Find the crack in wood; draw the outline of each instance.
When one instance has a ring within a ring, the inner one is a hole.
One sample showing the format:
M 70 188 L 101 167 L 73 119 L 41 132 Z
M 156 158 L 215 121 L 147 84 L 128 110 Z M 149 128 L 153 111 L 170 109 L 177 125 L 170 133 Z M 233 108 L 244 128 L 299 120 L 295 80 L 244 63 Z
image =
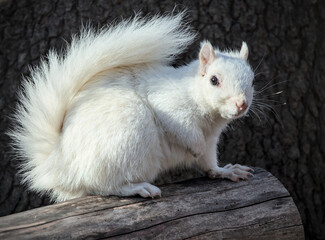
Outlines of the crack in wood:
M 138 232 L 152 228 L 160 225 L 178 220 L 183 219 L 194 216 L 209 214 L 226 212 L 246 208 L 251 206 L 258 205 L 268 202 L 273 201 L 279 199 L 290 198 L 290 196 L 281 196 L 283 197 L 278 197 L 255 203 L 242 206 L 235 208 L 229 208 L 229 209 L 213 211 L 203 212 L 192 214 L 187 215 L 161 222 L 157 224 L 154 224 L 150 226 L 132 231 L 126 232 L 122 234 L 113 235 L 106 238 L 113 238 L 125 235 L 132 233 Z
M 202 236 L 213 233 L 215 233 L 223 231 L 241 229 L 244 227 L 246 227 L 245 228 L 254 226 L 258 226 L 261 224 L 255 223 L 257 224 L 253 224 L 238 226 L 239 227 L 226 228 L 219 230 L 214 230 L 206 232 L 185 238 L 182 240 L 195 239 L 197 237 Z M 275 229 L 277 230 L 286 229 L 301 227 L 302 227 L 302 224 L 298 225 L 292 225 L 286 226 L 279 228 Z M 273 231 L 275 230 L 274 228 Z

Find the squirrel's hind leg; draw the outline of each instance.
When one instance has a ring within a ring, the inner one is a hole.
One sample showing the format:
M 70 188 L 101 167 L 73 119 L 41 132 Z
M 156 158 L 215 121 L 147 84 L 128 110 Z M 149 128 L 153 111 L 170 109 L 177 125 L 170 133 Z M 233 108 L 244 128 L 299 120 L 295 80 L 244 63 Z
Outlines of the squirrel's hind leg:
M 120 188 L 117 194 L 117 195 L 124 196 L 129 196 L 140 195 L 140 196 L 145 198 L 149 197 L 153 198 L 158 196 L 161 197 L 161 190 L 157 187 L 151 184 L 146 182 L 141 182 L 143 183 L 130 183 L 125 185 Z

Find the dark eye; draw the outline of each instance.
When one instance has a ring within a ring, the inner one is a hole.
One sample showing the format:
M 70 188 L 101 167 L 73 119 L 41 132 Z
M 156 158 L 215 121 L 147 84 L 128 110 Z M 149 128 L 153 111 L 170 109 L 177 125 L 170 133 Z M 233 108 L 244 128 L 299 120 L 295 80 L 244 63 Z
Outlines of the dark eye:
M 212 85 L 214 85 L 218 86 L 219 85 L 219 81 L 217 77 L 216 76 L 212 76 L 210 80 Z

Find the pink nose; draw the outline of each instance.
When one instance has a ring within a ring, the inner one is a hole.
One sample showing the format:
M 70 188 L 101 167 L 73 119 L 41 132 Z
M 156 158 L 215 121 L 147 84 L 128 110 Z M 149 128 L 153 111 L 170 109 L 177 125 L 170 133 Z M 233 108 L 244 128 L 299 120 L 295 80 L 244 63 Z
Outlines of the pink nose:
M 247 109 L 248 106 L 246 102 L 244 101 L 240 102 L 236 102 L 236 106 L 238 111 L 238 115 L 239 114 L 243 112 Z

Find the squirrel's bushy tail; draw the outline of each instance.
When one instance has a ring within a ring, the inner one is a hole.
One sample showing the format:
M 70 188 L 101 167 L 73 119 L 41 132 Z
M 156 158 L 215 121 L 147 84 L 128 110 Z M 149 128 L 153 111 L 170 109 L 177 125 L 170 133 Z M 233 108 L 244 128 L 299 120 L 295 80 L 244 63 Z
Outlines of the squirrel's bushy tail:
M 57 144 L 66 112 L 72 100 L 85 84 L 102 72 L 121 67 L 163 64 L 168 64 L 192 42 L 195 36 L 187 26 L 182 23 L 183 13 L 172 16 L 162 16 L 149 19 L 142 19 L 138 17 L 123 22 L 106 30 L 97 31 L 84 29 L 79 36 L 73 38 L 71 44 L 61 56 L 52 51 L 48 54 L 47 60 L 42 60 L 40 66 L 32 69 L 30 78 L 24 80 L 22 90 L 19 95 L 19 104 L 14 117 L 18 125 L 8 134 L 13 138 L 18 154 L 25 159 L 21 165 L 21 169 L 24 181 L 29 183 L 31 188 L 39 190 L 34 184 L 39 174 L 46 174 L 39 171 L 41 165 L 46 164 L 46 160 Z

